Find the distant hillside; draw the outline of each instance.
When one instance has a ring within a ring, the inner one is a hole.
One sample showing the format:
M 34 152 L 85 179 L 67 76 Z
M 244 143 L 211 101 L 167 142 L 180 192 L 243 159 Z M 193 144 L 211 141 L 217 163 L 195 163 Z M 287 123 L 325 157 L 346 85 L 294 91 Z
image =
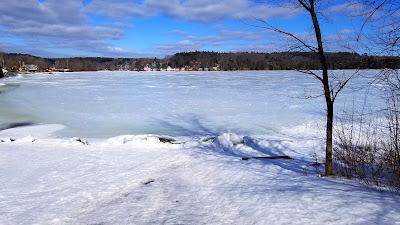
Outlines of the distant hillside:
M 49 68 L 66 68 L 75 71 L 119 70 L 142 70 L 150 68 L 155 70 L 164 69 L 168 67 L 189 70 L 280 70 L 303 69 L 319 69 L 319 62 L 315 53 L 305 52 L 299 52 L 255 53 L 251 52 L 227 53 L 197 51 L 195 52 L 188 52 L 178 53 L 174 55 L 163 59 L 151 58 L 105 58 L 97 57 L 75 58 L 42 58 L 26 54 L 4 53 L 0 53 L 0 65 L 4 65 L 8 70 L 15 70 L 21 67 L 22 64 L 28 65 L 29 64 L 37 65 L 39 71 L 44 71 Z M 400 68 L 400 57 L 358 55 L 357 53 L 340 52 L 334 53 L 327 53 L 328 60 L 330 69 L 369 69 L 392 68 Z

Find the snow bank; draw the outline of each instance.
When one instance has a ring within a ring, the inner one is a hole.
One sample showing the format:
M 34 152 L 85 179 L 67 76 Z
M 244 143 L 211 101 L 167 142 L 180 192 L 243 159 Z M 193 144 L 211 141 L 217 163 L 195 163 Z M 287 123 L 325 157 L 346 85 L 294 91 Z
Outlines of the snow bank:
M 214 138 L 213 137 L 213 141 L 214 149 L 217 151 L 221 151 L 225 154 L 235 156 L 240 156 L 238 157 L 252 155 L 254 156 L 259 155 L 258 152 L 245 144 L 245 137 L 239 135 L 235 133 L 229 132 L 220 135 Z
M 111 145 L 126 145 L 140 147 L 152 148 L 157 147 L 176 147 L 181 145 L 175 138 L 168 136 L 164 136 L 154 135 L 148 134 L 150 135 L 124 135 L 111 138 L 107 139 L 104 144 Z
M 224 133 L 221 135 L 217 136 L 217 143 L 224 148 L 233 148 L 244 143 L 243 137 L 239 136 L 239 135 L 234 133 L 228 132 L 229 133 Z
M 9 129 L 1 131 L 0 132 L 0 138 L 13 138 L 18 139 L 26 137 L 43 138 L 45 138 L 56 137 L 54 133 L 61 130 L 65 128 L 65 126 L 64 125 L 56 124 L 48 124 L 46 125 L 38 125 L 21 127 Z
M 265 135 L 251 136 L 242 135 L 232 132 L 228 132 L 215 136 L 187 136 L 175 137 L 163 135 L 148 134 L 140 135 L 123 135 L 105 139 L 87 139 L 84 137 L 77 137 L 66 139 L 57 137 L 56 133 L 64 129 L 65 125 L 55 124 L 37 125 L 14 128 L 0 131 L 0 139 L 4 142 L 31 142 L 47 140 L 56 143 L 80 145 L 107 146 L 111 148 L 115 148 L 122 145 L 133 147 L 138 147 L 150 149 L 159 148 L 183 148 L 188 149 L 201 147 L 207 151 L 217 152 L 226 156 L 243 157 L 254 157 L 287 155 L 296 158 L 303 157 L 310 157 L 314 153 L 318 146 L 322 146 L 320 140 L 314 140 L 305 132 L 298 132 L 306 130 L 303 126 L 294 128 L 286 131 L 290 134 L 287 136 L 274 137 Z M 296 133 L 296 136 L 291 136 L 290 132 Z M 301 153 L 294 151 L 293 149 L 300 150 Z
M 83 145 L 76 140 L 41 139 L 31 143 L 17 141 L 4 143 L 0 143 L 0 224 L 179 224 L 354 224 L 394 224 L 400 220 L 399 195 L 370 189 L 356 183 L 350 183 L 313 176 L 307 176 L 301 172 L 302 162 L 294 160 L 286 161 L 249 161 L 235 160 L 227 155 L 256 153 L 275 154 L 273 150 L 286 148 L 288 141 L 283 142 L 259 137 L 248 137 L 229 132 L 213 137 L 192 137 L 188 144 L 199 140 L 197 145 L 163 143 L 158 135 L 125 135 Z M 41 130 L 56 130 L 45 126 Z M 184 150 L 173 146 L 184 146 Z
M 242 157 L 257 157 L 276 156 L 280 156 L 289 155 L 293 156 L 294 153 L 289 149 L 289 143 L 280 140 L 276 140 L 270 137 L 266 136 L 246 136 L 240 135 L 232 132 L 228 132 L 214 137 L 205 137 L 201 138 L 199 142 L 199 146 L 203 146 L 209 151 L 213 151 L 227 156 Z M 197 147 L 191 142 L 189 142 L 188 148 Z

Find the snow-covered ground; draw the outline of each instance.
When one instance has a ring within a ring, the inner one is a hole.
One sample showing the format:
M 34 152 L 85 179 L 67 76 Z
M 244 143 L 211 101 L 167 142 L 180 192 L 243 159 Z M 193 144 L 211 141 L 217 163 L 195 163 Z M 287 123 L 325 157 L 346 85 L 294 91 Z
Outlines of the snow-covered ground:
M 166 74 L 146 73 L 80 74 L 18 78 L 4 81 L 15 85 L 0 96 L 0 118 L 5 123 L 31 121 L 44 124 L 0 130 L 0 175 L 0 224 L 221 224 L 400 224 L 400 195 L 367 187 L 361 184 L 334 178 L 324 178 L 316 175 L 312 155 L 322 156 L 321 126 L 319 121 L 323 111 L 317 103 L 294 97 L 312 89 L 312 81 L 296 76 L 292 72 L 274 73 L 222 73 Z M 241 157 L 287 155 L 294 159 L 262 160 L 252 159 L 245 161 Z
M 0 133 L 3 140 L 23 134 L 13 142 L 0 143 L 0 224 L 8 225 L 19 224 L 395 224 L 400 222 L 400 195 L 370 189 L 360 184 L 346 182 L 342 180 L 323 178 L 316 176 L 304 153 L 317 145 L 318 141 L 302 141 L 294 137 L 283 139 L 263 137 L 241 137 L 229 132 L 213 138 L 177 137 L 177 144 L 162 143 L 154 136 L 124 136 L 107 139 L 89 140 L 89 146 L 72 139 L 57 139 L 43 136 L 36 139 L 32 137 L 21 138 L 30 132 L 23 128 L 17 128 Z M 295 160 L 241 160 L 240 156 L 264 156 L 284 153 L 290 156 Z M 55 130 L 62 127 L 57 125 L 37 127 L 30 130 Z

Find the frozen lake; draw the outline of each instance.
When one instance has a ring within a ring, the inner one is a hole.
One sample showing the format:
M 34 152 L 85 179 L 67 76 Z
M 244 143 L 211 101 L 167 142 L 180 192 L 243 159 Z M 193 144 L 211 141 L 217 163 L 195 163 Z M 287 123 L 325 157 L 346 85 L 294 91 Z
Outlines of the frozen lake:
M 12 86 L 0 95 L 0 124 L 16 122 L 31 122 L 43 124 L 63 124 L 67 128 L 57 134 L 61 136 L 107 137 L 125 134 L 164 134 L 184 136 L 193 135 L 205 135 L 229 131 L 250 134 L 265 134 L 283 127 L 295 126 L 307 122 L 322 119 L 324 114 L 324 102 L 322 98 L 310 99 L 304 97 L 321 93 L 321 87 L 316 80 L 294 71 L 246 71 L 243 72 L 91 72 L 56 74 L 38 74 L 27 77 L 6 78 L 3 82 Z M 363 104 L 365 90 L 356 91 L 349 89 L 340 98 L 337 104 L 339 109 L 354 104 Z M 352 85 L 361 83 L 356 80 Z

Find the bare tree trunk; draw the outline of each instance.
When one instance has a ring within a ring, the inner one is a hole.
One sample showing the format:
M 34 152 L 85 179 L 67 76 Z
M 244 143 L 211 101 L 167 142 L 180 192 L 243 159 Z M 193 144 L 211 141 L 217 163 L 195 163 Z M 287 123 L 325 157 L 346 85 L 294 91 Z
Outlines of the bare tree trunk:
M 318 54 L 321 65 L 322 73 L 322 81 L 326 103 L 327 108 L 326 121 L 326 156 L 325 171 L 325 175 L 328 176 L 333 175 L 333 152 L 332 148 L 333 143 L 332 139 L 333 129 L 333 117 L 334 101 L 332 98 L 331 91 L 329 83 L 328 68 L 328 64 L 327 62 L 323 44 L 322 36 L 318 19 L 315 9 L 315 0 L 309 0 L 309 6 L 310 7 L 306 8 L 309 12 L 311 16 L 313 24 L 314 30 L 318 46 Z
M 327 107 L 326 126 L 326 145 L 325 174 L 327 176 L 333 175 L 333 137 L 333 115 L 334 111 L 333 102 L 329 102 L 331 103 L 327 103 Z
M 295 34 L 270 25 L 266 21 L 267 28 L 275 32 L 285 35 L 299 43 L 300 45 L 299 49 L 302 51 L 305 49 L 315 53 L 318 57 L 321 66 L 322 76 L 311 70 L 297 70 L 300 72 L 312 76 L 320 81 L 323 87 L 323 94 L 325 98 L 326 108 L 326 144 L 325 142 L 326 152 L 325 175 L 329 176 L 333 175 L 333 133 L 334 111 L 334 103 L 337 96 L 344 88 L 350 80 L 356 73 L 346 78 L 339 81 L 333 77 L 331 81 L 329 77 L 328 65 L 320 25 L 318 18 L 318 14 L 316 6 L 323 1 L 315 0 L 295 0 L 301 8 L 308 12 L 312 21 L 317 46 L 310 45 L 308 42 L 303 40 Z

